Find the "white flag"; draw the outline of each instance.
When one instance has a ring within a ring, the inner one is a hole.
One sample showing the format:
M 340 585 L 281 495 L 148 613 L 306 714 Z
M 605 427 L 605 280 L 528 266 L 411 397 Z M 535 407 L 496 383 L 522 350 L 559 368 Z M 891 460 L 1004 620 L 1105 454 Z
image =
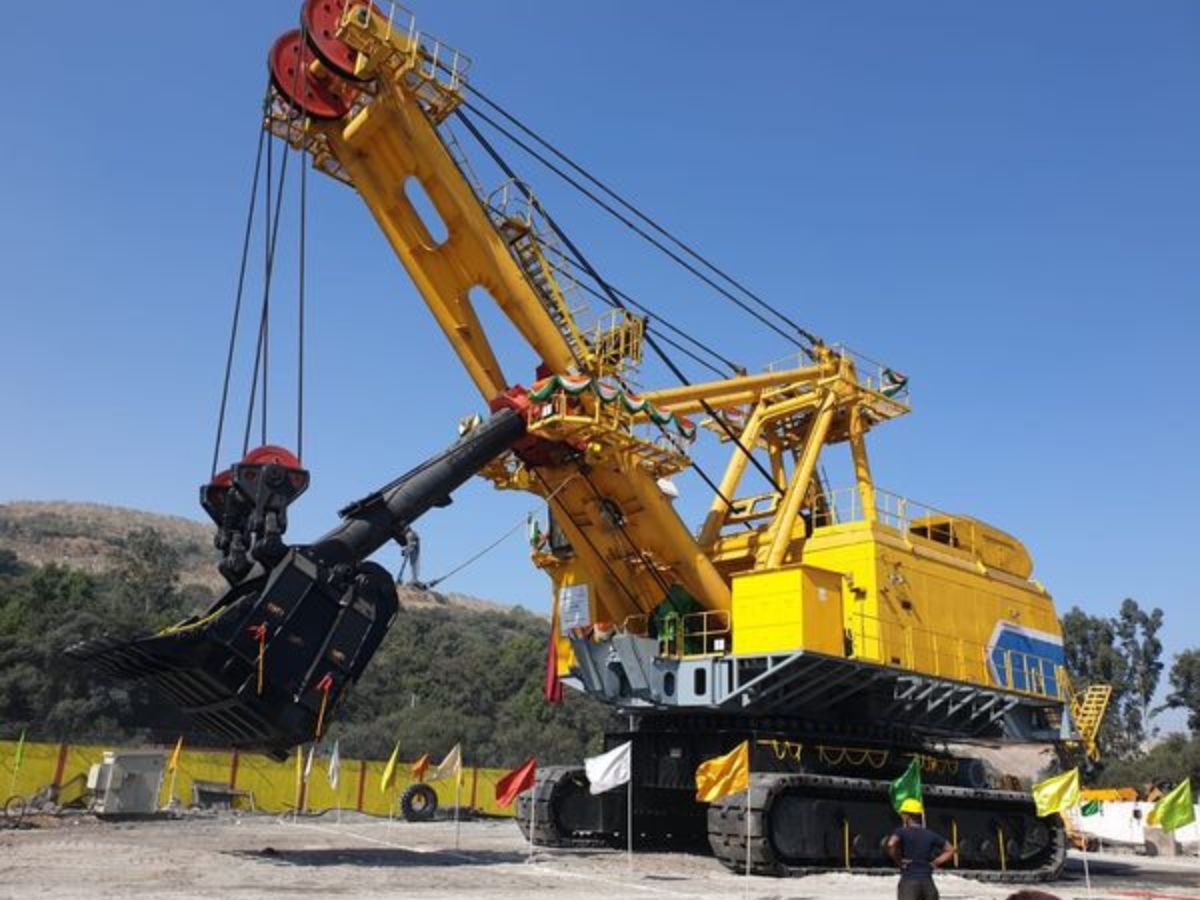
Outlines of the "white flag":
M 632 742 L 627 742 L 603 754 L 585 759 L 585 769 L 590 785 L 590 793 L 594 795 L 602 793 L 629 782 L 631 777 L 631 756 Z
M 429 780 L 434 782 L 453 777 L 456 783 L 461 780 L 462 767 L 461 754 L 461 744 L 456 744 L 449 752 L 439 765 Z
M 328 778 L 331 788 L 336 791 L 338 788 L 340 777 L 340 758 L 338 741 L 335 741 L 328 765 Z
M 315 741 L 310 747 L 304 769 L 303 776 L 303 781 L 307 784 L 310 778 L 314 762 Z

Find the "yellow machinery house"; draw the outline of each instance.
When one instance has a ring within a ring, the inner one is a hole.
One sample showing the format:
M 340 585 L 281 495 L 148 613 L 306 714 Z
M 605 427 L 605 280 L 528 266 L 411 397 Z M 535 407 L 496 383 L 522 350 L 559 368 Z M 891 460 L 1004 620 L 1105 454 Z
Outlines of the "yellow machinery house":
M 831 509 L 825 524 L 817 524 L 805 547 L 803 563 L 733 577 L 734 653 L 777 653 L 800 650 L 845 657 L 944 678 L 1059 698 L 1059 669 L 1063 663 L 1061 633 L 1050 597 L 1039 584 L 1028 579 L 1033 565 L 1023 546 L 1010 536 L 972 519 L 934 514 L 917 507 L 916 517 L 905 514 L 911 503 L 877 492 L 877 497 L 895 501 L 893 511 L 869 521 L 865 517 L 837 522 Z

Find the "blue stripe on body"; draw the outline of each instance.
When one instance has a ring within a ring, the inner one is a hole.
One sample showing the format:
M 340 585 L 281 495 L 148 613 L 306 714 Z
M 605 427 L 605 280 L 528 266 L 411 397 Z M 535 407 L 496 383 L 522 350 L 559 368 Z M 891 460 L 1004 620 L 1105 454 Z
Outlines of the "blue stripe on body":
M 1061 642 L 1028 634 L 1014 628 L 1002 627 L 990 651 L 992 670 L 998 684 L 1018 690 L 1030 691 L 1051 696 L 1058 696 L 1057 668 L 1065 663 L 1065 653 Z M 1011 651 L 1008 655 L 1009 663 L 1006 659 L 1006 651 Z

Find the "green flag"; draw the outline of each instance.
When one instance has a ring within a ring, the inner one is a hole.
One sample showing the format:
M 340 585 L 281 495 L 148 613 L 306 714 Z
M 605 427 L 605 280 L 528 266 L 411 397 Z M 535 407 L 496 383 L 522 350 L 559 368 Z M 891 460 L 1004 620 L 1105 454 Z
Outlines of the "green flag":
M 898 813 L 905 800 L 913 799 L 919 802 L 923 801 L 920 760 L 919 756 L 914 756 L 905 772 L 889 786 L 889 796 L 893 807 Z
M 1146 819 L 1147 823 L 1169 832 L 1177 830 L 1195 821 L 1195 811 L 1190 779 L 1188 778 L 1159 800 L 1151 810 Z
M 1096 800 L 1092 800 L 1083 804 L 1080 808 L 1081 814 L 1086 817 L 1099 814 L 1101 810 L 1101 803 Z

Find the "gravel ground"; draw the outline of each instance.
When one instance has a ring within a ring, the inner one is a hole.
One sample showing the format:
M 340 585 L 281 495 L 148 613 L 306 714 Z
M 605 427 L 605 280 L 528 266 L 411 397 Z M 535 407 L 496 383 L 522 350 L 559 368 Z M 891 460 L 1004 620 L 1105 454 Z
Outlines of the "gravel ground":
M 137 898 L 273 900 L 289 896 L 356 898 L 388 897 L 423 898 L 495 897 L 526 900 L 539 896 L 561 900 L 613 898 L 727 897 L 862 900 L 896 896 L 894 877 L 836 874 L 793 879 L 741 878 L 726 871 L 712 858 L 677 854 L 636 854 L 631 872 L 626 855 L 608 850 L 539 852 L 532 861 L 513 823 L 505 821 L 462 822 L 456 851 L 454 823 L 394 824 L 346 814 L 339 825 L 331 815 L 292 824 L 268 817 L 230 816 L 133 823 L 103 823 L 88 819 L 64 820 L 52 827 L 0 832 L 0 898 Z M 1095 898 L 1200 898 L 1200 861 L 1090 855 Z M 1000 898 L 1012 890 L 946 876 L 938 878 L 942 898 Z M 1073 858 L 1065 879 L 1048 888 L 1063 900 L 1087 897 L 1079 861 Z

